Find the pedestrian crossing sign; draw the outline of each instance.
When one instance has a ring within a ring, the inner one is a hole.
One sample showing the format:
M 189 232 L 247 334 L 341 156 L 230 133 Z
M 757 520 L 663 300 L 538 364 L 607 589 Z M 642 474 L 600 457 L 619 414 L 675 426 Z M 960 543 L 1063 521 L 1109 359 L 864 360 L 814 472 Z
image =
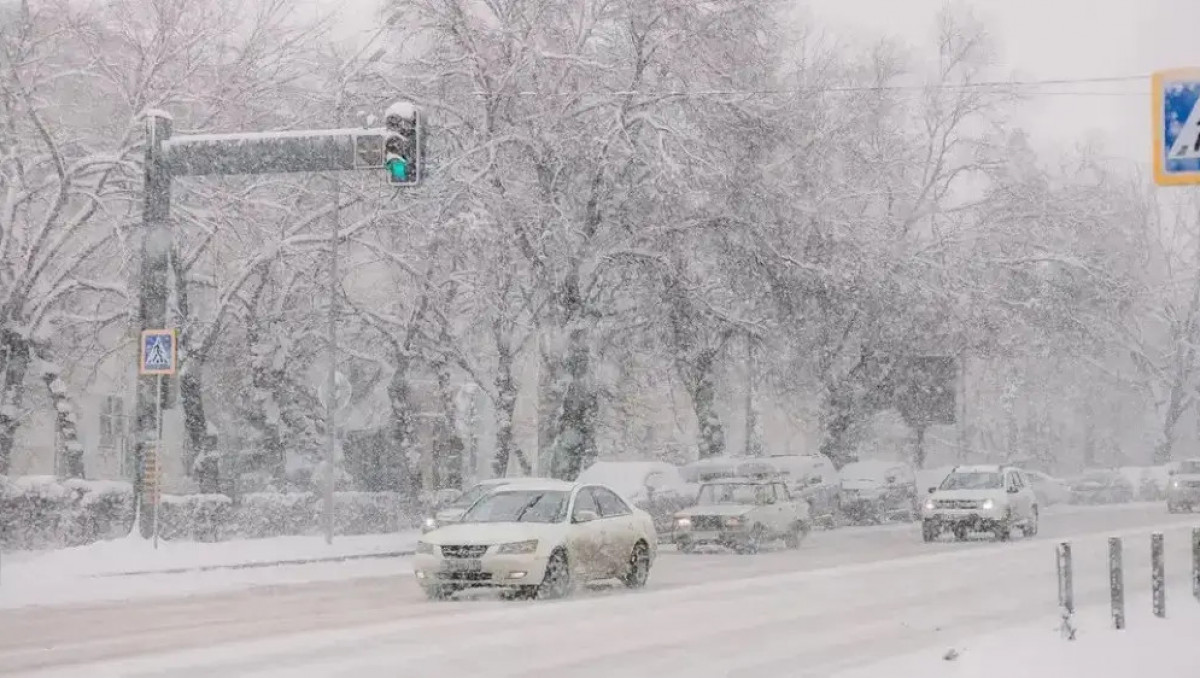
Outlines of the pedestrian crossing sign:
M 140 354 L 139 371 L 141 375 L 175 375 L 177 368 L 177 359 L 178 355 L 175 331 L 171 328 L 161 330 L 146 330 L 142 332 L 140 345 L 141 349 Z
M 1170 186 L 1200 184 L 1200 67 L 1157 72 L 1152 75 L 1154 137 L 1153 156 L 1154 177 L 1157 185 Z

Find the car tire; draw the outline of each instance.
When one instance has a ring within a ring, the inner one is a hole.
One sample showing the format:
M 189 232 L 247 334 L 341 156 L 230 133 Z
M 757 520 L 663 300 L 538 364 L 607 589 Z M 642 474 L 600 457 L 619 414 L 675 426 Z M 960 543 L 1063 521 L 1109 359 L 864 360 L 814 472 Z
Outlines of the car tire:
M 736 549 L 739 554 L 750 555 L 758 553 L 761 548 L 763 541 L 765 541 L 765 528 L 761 525 L 754 525 L 750 532 L 747 541 Z
M 635 545 L 629 558 L 627 571 L 621 578 L 622 583 L 628 588 L 633 589 L 643 588 L 647 581 L 651 565 L 648 546 L 643 541 L 638 541 Z
M 547 564 L 543 580 L 537 587 L 536 597 L 540 599 L 554 599 L 566 597 L 570 594 L 572 585 L 570 569 L 565 552 L 560 549 L 553 551 Z
M 1011 523 L 1007 518 L 996 525 L 994 532 L 995 540 L 1002 542 L 1006 542 L 1011 540 L 1011 532 L 1012 528 Z
M 1030 538 L 1037 536 L 1039 527 L 1039 513 L 1037 507 L 1034 507 L 1031 519 L 1022 529 L 1023 537 Z
M 811 530 L 807 523 L 802 521 L 795 524 L 789 532 L 785 535 L 783 540 L 787 548 L 792 549 L 798 549 Z
M 430 585 L 422 587 L 428 600 L 435 601 L 445 601 L 451 599 L 456 590 L 455 588 L 443 585 Z
M 922 520 L 922 535 L 924 543 L 930 543 L 935 541 L 938 535 L 938 530 L 933 521 L 927 520 Z
M 688 541 L 689 542 L 681 542 L 677 543 L 677 550 L 682 553 L 687 554 L 692 554 L 696 552 L 696 546 L 692 542 Z

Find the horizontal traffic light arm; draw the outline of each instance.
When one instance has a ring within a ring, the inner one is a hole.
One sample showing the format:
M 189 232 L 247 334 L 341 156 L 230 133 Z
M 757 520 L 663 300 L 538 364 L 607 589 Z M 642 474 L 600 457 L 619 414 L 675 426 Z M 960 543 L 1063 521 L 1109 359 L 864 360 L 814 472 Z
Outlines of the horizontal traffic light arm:
M 388 132 L 383 129 L 345 129 L 309 130 L 233 134 L 208 134 L 175 136 L 163 142 L 162 148 L 164 165 L 170 176 L 261 174 L 384 169 L 383 145 Z

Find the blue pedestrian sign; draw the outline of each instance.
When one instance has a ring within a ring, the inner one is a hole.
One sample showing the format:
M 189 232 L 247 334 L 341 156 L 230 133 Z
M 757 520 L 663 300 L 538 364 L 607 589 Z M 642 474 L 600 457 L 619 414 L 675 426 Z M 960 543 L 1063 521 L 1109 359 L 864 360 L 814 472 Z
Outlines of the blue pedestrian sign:
M 1155 73 L 1152 77 L 1154 140 L 1153 157 L 1155 182 L 1159 185 L 1168 186 L 1200 184 L 1200 68 L 1171 70 Z
M 175 375 L 177 368 L 177 360 L 178 352 L 175 331 L 171 329 L 147 330 L 142 332 L 140 348 L 139 374 L 144 375 Z

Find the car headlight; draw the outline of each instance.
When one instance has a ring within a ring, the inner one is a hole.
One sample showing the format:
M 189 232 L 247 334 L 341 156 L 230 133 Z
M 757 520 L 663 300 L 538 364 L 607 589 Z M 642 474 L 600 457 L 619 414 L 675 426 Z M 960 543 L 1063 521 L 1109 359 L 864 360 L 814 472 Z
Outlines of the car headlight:
M 935 503 L 933 499 L 927 499 L 924 503 L 924 508 L 927 510 L 934 510 L 935 506 Z
M 1177 479 L 1171 481 L 1171 487 L 1178 489 L 1181 485 L 1180 481 Z
M 681 528 L 690 528 L 692 524 L 691 518 L 686 517 L 679 517 L 675 519 L 675 523 L 676 527 Z
M 497 548 L 497 554 L 506 555 L 530 554 L 536 552 L 538 544 L 538 539 L 502 544 Z
M 423 522 L 422 526 L 424 530 L 429 531 L 438 528 L 438 521 L 433 517 L 427 517 Z
M 985 499 L 982 503 L 981 508 L 984 510 L 991 510 L 995 508 L 995 501 L 992 499 Z
M 435 550 L 433 545 L 422 541 L 418 541 L 416 547 L 415 552 L 418 554 L 433 554 Z

